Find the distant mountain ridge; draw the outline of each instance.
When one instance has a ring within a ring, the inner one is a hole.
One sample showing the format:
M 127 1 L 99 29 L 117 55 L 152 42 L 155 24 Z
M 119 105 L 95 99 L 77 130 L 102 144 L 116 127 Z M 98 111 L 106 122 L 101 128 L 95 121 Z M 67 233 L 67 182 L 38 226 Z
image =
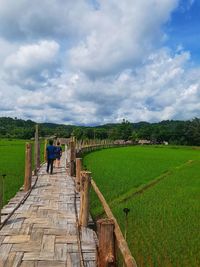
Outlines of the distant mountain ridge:
M 77 139 L 105 139 L 109 138 L 114 140 L 119 139 L 128 140 L 145 139 L 153 141 L 155 143 L 160 143 L 164 141 L 167 141 L 172 144 L 193 145 L 200 145 L 200 119 L 195 118 L 192 120 L 185 121 L 177 120 L 167 120 L 156 123 L 152 123 L 143 121 L 134 123 L 124 120 L 120 123 L 109 123 L 104 125 L 92 126 L 82 126 L 58 124 L 45 122 L 46 123 L 38 123 L 41 137 L 55 135 L 59 137 L 69 137 L 73 133 Z M 4 117 L 0 117 L 0 138 L 12 138 L 29 139 L 34 136 L 36 122 L 29 120 L 25 120 L 16 118 Z
M 9 117 L 0 117 L 0 137 L 7 137 L 29 139 L 33 137 L 34 136 L 35 126 L 37 124 L 39 125 L 40 132 L 40 136 L 44 136 L 48 135 L 61 133 L 59 134 L 63 135 L 63 131 L 66 131 L 65 135 L 69 136 L 75 126 L 58 124 L 54 123 L 37 123 L 33 121 L 31 120 L 26 120 L 15 118 L 14 119 Z

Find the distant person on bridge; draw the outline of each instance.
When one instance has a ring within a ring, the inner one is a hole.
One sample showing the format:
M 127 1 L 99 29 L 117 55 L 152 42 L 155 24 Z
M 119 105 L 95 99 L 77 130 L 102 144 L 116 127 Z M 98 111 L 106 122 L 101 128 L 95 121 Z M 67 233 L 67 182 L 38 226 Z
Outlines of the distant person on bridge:
M 58 140 L 56 148 L 56 164 L 55 165 L 58 169 L 60 166 L 60 159 L 62 155 L 62 146 L 61 148 L 60 143 Z
M 49 173 L 49 167 L 50 169 L 50 174 L 53 174 L 53 165 L 54 161 L 56 158 L 56 148 L 53 144 L 53 140 L 49 140 L 49 144 L 46 149 L 47 155 L 47 173 Z

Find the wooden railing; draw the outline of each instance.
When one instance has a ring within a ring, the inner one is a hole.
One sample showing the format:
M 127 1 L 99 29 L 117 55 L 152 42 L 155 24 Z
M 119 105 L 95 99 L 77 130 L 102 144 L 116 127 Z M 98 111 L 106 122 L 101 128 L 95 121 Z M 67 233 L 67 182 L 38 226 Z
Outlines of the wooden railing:
M 32 161 L 32 143 L 28 141 L 25 145 L 25 162 L 24 181 L 23 190 L 26 194 L 22 194 L 22 196 L 18 203 L 14 206 L 12 211 L 9 213 L 4 221 L 1 220 L 1 211 L 3 207 L 4 203 L 3 203 L 5 187 L 4 189 L 4 175 L 0 175 L 0 230 L 6 222 L 17 208 L 21 205 L 29 195 L 34 184 L 36 184 L 38 171 L 41 165 L 41 161 L 43 163 L 45 160 L 46 147 L 45 146 L 44 153 L 44 160 L 41 159 L 40 154 L 40 146 L 38 129 L 38 125 L 36 125 L 35 135 L 34 142 L 34 157 Z M 34 169 L 32 163 L 32 162 L 34 162 Z M 32 179 L 33 177 L 34 175 L 34 180 Z
M 97 229 L 99 242 L 98 253 L 98 266 L 103 267 L 116 266 L 116 244 L 119 249 L 123 258 L 124 263 L 128 267 L 137 267 L 136 261 L 131 254 L 126 241 L 124 238 L 117 221 L 112 212 L 110 208 L 102 194 L 92 178 L 92 174 L 88 171 L 84 171 L 82 167 L 82 159 L 80 156 L 86 152 L 90 152 L 98 149 L 111 147 L 124 146 L 124 144 L 120 145 L 114 144 L 110 142 L 105 142 L 98 144 L 92 144 L 76 145 L 74 137 L 72 138 L 67 149 L 67 160 L 66 164 L 69 170 L 69 174 L 75 178 L 76 190 L 80 192 L 81 208 L 80 206 L 79 222 L 80 226 L 85 227 L 88 225 L 89 211 L 89 192 L 91 185 L 99 199 L 102 205 L 107 216 L 107 219 L 101 219 L 97 221 Z

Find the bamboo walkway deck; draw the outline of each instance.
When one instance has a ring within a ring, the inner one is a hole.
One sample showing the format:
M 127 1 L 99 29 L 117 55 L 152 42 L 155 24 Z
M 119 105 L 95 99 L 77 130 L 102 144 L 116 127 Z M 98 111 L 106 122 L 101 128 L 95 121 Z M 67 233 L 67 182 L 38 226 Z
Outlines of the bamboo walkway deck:
M 26 200 L 13 214 L 0 231 L 0 267 L 72 267 L 96 267 L 96 245 L 94 232 L 88 228 L 84 228 L 78 229 L 77 224 L 77 215 L 79 210 L 80 200 L 79 196 L 75 191 L 74 179 L 68 176 L 64 167 L 56 168 L 53 175 L 46 174 L 45 165 L 40 170 L 37 182 Z M 7 205 L 8 208 L 13 205 L 13 202 Z M 16 199 L 20 199 L 19 195 Z M 63 161 L 61 166 L 64 166 Z

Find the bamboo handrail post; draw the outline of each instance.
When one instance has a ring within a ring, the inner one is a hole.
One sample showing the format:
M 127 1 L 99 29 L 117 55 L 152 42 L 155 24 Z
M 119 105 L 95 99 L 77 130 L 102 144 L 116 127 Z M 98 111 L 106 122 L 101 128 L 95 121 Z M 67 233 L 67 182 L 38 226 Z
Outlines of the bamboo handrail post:
M 79 223 L 81 226 L 86 227 L 87 227 L 89 218 L 89 193 L 91 185 L 91 172 L 85 171 L 81 171 L 81 191 L 80 214 L 79 219 L 80 217 Z
M 65 146 L 65 167 L 67 170 L 68 164 L 68 159 L 69 161 L 68 156 L 68 148 L 66 143 Z
M 80 180 L 82 168 L 82 158 L 76 158 L 76 190 L 80 192 Z
M 98 266 L 101 267 L 115 267 L 116 265 L 115 241 L 114 232 L 114 221 L 111 219 L 101 219 L 97 221 L 98 237 L 99 241 L 98 256 Z
M 30 143 L 26 143 L 25 152 L 25 168 L 24 185 L 24 190 L 25 192 L 29 191 L 31 187 L 32 175 L 32 147 Z
M 40 146 L 39 135 L 38 137 L 38 144 L 37 151 L 38 149 L 37 156 L 37 170 L 41 169 L 40 168 Z
M 39 137 L 38 130 L 38 126 L 36 123 L 35 134 L 34 149 L 34 174 L 37 175 L 38 167 L 38 153 L 39 155 L 38 151 L 39 153 L 38 149 L 39 145 L 39 140 L 38 135 Z
M 1 223 L 1 210 L 3 207 L 3 177 L 4 176 L 0 175 L 0 225 Z
M 71 138 L 69 145 L 70 145 L 70 176 L 74 176 L 75 174 L 75 164 L 76 154 L 75 143 L 74 138 Z
M 83 211 L 84 206 L 83 208 L 84 197 L 84 193 L 83 189 L 84 185 L 84 171 L 81 171 L 80 174 L 80 206 L 79 221 L 79 225 L 83 224 L 82 223 Z

